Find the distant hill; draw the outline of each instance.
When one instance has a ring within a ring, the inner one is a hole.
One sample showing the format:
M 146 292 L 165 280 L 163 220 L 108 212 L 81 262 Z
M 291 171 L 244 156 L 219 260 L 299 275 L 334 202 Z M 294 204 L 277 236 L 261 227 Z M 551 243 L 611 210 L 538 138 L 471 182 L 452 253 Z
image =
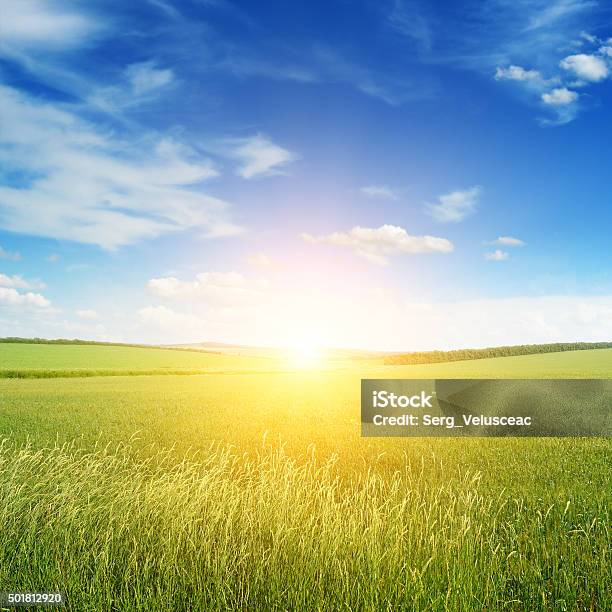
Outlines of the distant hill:
M 199 343 L 190 343 L 171 345 L 166 345 L 170 348 L 177 348 L 189 350 L 200 350 L 215 351 L 228 354 L 255 356 L 262 356 L 276 358 L 281 358 L 287 354 L 292 349 L 285 347 L 275 347 L 257 346 L 236 344 L 215 342 L 201 342 Z M 388 352 L 357 349 L 335 348 L 322 348 L 321 353 L 328 359 L 348 359 L 352 360 L 361 359 L 380 359 L 389 353 Z
M 575 343 L 558 343 L 506 346 L 475 349 L 465 349 L 446 351 L 434 351 L 399 353 L 386 356 L 383 362 L 387 365 L 400 365 L 423 364 L 480 359 L 548 353 L 571 351 L 601 349 L 612 349 L 612 342 L 601 342 L 593 343 L 577 342 Z

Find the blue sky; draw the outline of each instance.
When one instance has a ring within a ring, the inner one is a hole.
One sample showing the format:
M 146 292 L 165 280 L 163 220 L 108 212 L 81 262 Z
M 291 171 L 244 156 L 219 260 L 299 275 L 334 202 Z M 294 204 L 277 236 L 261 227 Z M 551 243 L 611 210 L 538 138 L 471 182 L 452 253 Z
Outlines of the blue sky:
M 610 339 L 612 335 L 612 281 L 609 240 L 612 217 L 609 186 L 612 47 L 609 6 L 591 0 L 450 2 L 369 1 L 243 2 L 224 0 L 160 0 L 120 1 L 9 0 L 3 4 L 3 35 L 0 45 L 0 335 L 71 337 L 153 342 L 220 341 L 265 344 L 303 343 L 405 350 L 531 342 Z

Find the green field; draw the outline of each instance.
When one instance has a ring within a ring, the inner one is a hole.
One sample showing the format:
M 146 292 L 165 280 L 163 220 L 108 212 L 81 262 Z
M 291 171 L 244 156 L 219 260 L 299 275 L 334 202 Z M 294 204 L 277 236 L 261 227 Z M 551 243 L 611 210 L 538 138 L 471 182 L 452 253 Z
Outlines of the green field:
M 0 380 L 0 526 L 0 590 L 57 589 L 65 591 L 72 610 L 604 610 L 612 592 L 610 521 L 612 441 L 600 438 L 494 439 L 360 438 L 359 378 L 493 377 L 612 378 L 612 350 L 583 351 L 415 366 L 385 366 L 377 359 L 336 362 L 320 369 L 298 372 L 266 358 L 136 348 L 0 344 L 0 371 L 80 372 L 207 371 L 206 375 L 129 376 Z
M 117 346 L 0 343 L 0 377 L 23 377 L 23 378 L 114 375 L 191 374 L 209 372 L 268 370 L 278 366 L 275 359 L 258 356 L 234 356 L 217 352 Z

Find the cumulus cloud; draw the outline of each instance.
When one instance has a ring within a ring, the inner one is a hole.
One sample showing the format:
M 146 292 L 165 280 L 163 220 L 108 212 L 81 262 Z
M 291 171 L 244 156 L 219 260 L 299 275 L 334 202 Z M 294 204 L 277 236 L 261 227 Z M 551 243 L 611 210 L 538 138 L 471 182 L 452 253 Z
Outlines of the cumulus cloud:
M 525 246 L 526 243 L 522 240 L 518 238 L 510 236 L 500 236 L 497 238 L 487 243 L 487 244 L 492 245 L 497 245 L 513 247 L 520 247 Z
M 18 275 L 9 276 L 4 274 L 0 273 L 0 286 L 7 287 L 12 287 L 18 289 L 43 289 L 47 286 L 40 281 L 36 280 L 27 280 Z
M 474 213 L 478 204 L 482 190 L 481 186 L 475 186 L 466 190 L 459 190 L 443 195 L 439 196 L 437 204 L 427 204 L 427 210 L 431 216 L 439 222 L 447 223 L 459 222 Z
M 251 298 L 264 288 L 265 283 L 259 281 L 255 282 L 236 272 L 221 273 L 217 272 L 205 272 L 197 274 L 194 280 L 184 281 L 172 276 L 153 278 L 148 281 L 147 288 L 155 296 L 168 299 L 195 300 L 202 300 L 212 303 L 228 303 Z
M 387 200 L 391 201 L 395 201 L 399 199 L 399 195 L 396 190 L 384 185 L 371 185 L 360 188 L 361 193 L 370 198 L 375 199 Z
M 495 251 L 487 253 L 484 256 L 486 260 L 491 261 L 504 261 L 509 259 L 509 253 L 498 249 L 495 250 Z
M 22 293 L 11 287 L 4 287 L 0 286 L 0 305 L 33 307 L 38 308 L 48 308 L 51 304 L 51 302 L 41 294 L 30 292 Z
M 545 104 L 553 106 L 566 106 L 571 104 L 577 100 L 578 96 L 577 92 L 568 89 L 564 87 L 560 87 L 552 90 L 552 91 L 543 93 L 541 97 L 542 100 Z
M 99 319 L 99 315 L 97 311 L 92 309 L 84 309 L 80 310 L 76 310 L 75 313 L 80 319 L 87 320 L 95 320 Z
M 404 253 L 448 253 L 454 250 L 453 244 L 447 239 L 427 235 L 423 236 L 414 236 L 409 234 L 401 227 L 390 225 L 384 225 L 378 228 L 365 228 L 357 226 L 346 232 L 335 232 L 331 234 L 322 236 L 314 236 L 306 233 L 302 234 L 302 240 L 311 243 L 325 243 L 352 249 L 355 253 L 373 263 L 384 265 L 388 264 L 388 257 L 395 254 Z
M 220 153 L 240 162 L 236 173 L 244 179 L 252 179 L 257 177 L 283 174 L 285 166 L 297 159 L 295 154 L 274 143 L 262 134 L 257 134 L 247 138 L 227 139 L 220 144 Z
M 511 65 L 507 67 L 497 67 L 495 75 L 496 80 L 527 81 L 538 81 L 542 78 L 539 71 L 531 69 L 526 69 L 520 66 L 515 65 Z
M 556 63 L 561 70 L 547 78 L 539 70 L 526 68 L 512 64 L 506 67 L 498 67 L 495 73 L 495 79 L 499 81 L 513 81 L 532 96 L 538 100 L 551 116 L 538 119 L 540 125 L 563 125 L 575 119 L 579 112 L 587 107 L 588 100 L 587 96 L 582 97 L 574 90 L 602 82 L 610 77 L 610 58 L 612 58 L 612 48 L 608 42 L 586 32 L 582 31 L 579 38 L 570 41 L 563 48 L 556 45 L 541 55 L 535 55 L 533 60 L 548 68 Z M 578 4 L 563 0 L 555 4 L 555 10 Z M 576 52 L 570 55 L 558 55 L 562 50 L 567 48 L 581 49 L 583 52 Z M 583 6 L 590 5 L 596 3 L 583 3 Z
M 607 64 L 602 58 L 594 55 L 586 54 L 576 54 L 565 57 L 559 64 L 561 68 L 574 74 L 580 79 L 590 82 L 598 82 L 607 78 L 609 71 Z
M 0 259 L 10 260 L 15 261 L 19 261 L 21 260 L 21 256 L 19 252 L 11 252 L 6 250 L 0 246 Z
M 234 235 L 239 229 L 228 220 L 228 203 L 190 187 L 218 174 L 211 161 L 200 156 L 184 145 L 167 139 L 161 140 L 145 135 L 141 142 L 128 144 L 71 113 L 6 87 L 0 87 L 0 104 L 3 116 L 3 128 L 0 143 L 0 163 L 27 178 L 27 185 L 0 187 L 0 207 L 3 228 L 11 231 L 93 244 L 112 249 L 166 233 L 192 229 L 206 236 Z

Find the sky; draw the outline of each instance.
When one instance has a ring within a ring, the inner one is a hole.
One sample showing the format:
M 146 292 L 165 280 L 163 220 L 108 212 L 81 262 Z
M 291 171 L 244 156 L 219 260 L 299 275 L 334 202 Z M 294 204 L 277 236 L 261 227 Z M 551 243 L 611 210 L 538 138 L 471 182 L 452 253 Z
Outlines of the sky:
M 591 0 L 491 0 L 439 2 L 388 0 L 237 1 L 233 0 L 4 0 L 0 13 L 0 336 L 71 338 L 150 343 L 221 342 L 271 346 L 313 345 L 388 350 L 420 350 L 546 342 L 612 340 L 611 199 L 612 6 Z

